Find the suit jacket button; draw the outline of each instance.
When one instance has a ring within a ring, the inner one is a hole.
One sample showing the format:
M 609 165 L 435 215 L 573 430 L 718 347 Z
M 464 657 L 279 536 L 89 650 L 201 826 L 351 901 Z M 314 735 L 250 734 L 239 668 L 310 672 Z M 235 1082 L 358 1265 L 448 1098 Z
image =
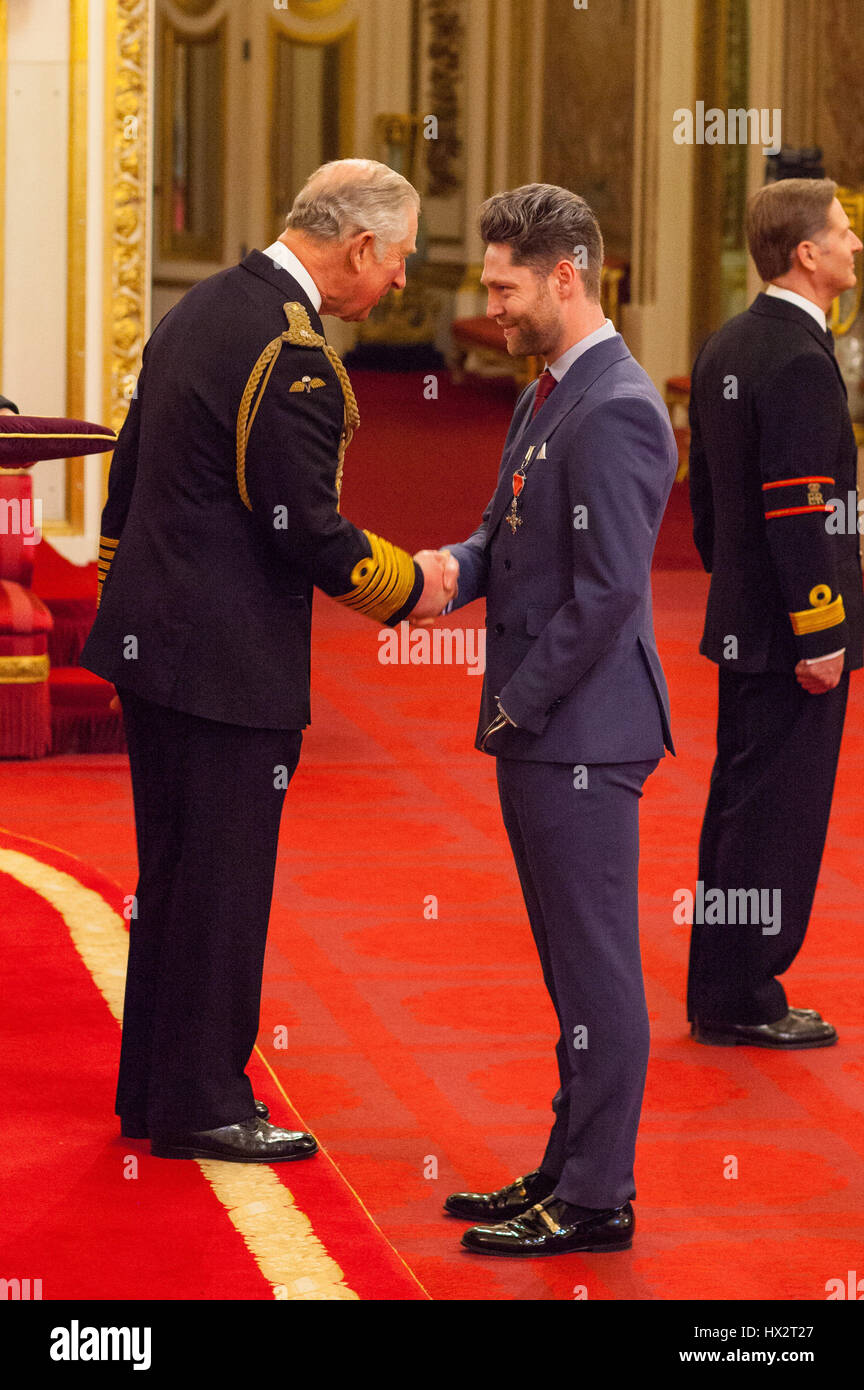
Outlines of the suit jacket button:
M 504 560 L 504 567 L 508 572 L 511 568 L 512 561 L 508 558 Z
M 495 631 L 497 635 L 502 635 L 505 631 L 505 625 L 499 622 L 495 626 Z

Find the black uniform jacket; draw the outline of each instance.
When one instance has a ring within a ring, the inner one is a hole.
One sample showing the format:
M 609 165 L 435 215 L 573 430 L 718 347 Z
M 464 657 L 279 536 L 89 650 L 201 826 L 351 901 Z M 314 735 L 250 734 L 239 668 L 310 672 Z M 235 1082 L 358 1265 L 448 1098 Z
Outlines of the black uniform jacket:
M 849 525 L 849 494 L 856 498 L 856 445 L 843 381 L 827 336 L 808 312 L 788 302 L 761 293 L 747 311 L 735 317 L 708 339 L 694 365 L 691 388 L 690 489 L 696 544 L 711 581 L 701 653 L 728 669 L 748 673 L 792 670 L 801 658 L 818 658 L 845 647 L 845 669 L 860 668 L 864 659 L 864 607 L 856 514 Z M 834 513 L 832 499 L 843 503 Z
M 301 728 L 309 722 L 310 625 L 313 584 L 382 624 L 396 624 L 413 608 L 422 589 L 422 571 L 404 551 L 353 525 L 338 512 L 338 455 L 350 386 L 343 390 L 339 360 L 325 351 L 320 319 L 296 279 L 255 250 L 242 263 L 193 287 L 159 324 L 144 350 L 142 370 L 112 461 L 100 549 L 100 606 L 81 661 L 88 669 L 148 700 L 213 720 L 259 728 Z

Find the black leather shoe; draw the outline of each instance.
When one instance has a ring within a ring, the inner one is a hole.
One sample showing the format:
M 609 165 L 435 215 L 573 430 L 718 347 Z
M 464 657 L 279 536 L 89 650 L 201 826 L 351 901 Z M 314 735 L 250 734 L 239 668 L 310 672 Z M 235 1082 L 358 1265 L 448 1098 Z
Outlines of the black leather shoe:
M 523 1177 L 519 1177 L 506 1187 L 490 1193 L 458 1193 L 445 1198 L 444 1209 L 447 1214 L 476 1223 L 498 1223 L 521 1215 L 554 1191 L 555 1181 L 536 1170 Z
M 133 1139 L 148 1139 L 150 1136 L 146 1118 L 132 1116 L 121 1117 L 121 1137 Z M 262 1101 L 256 1099 L 254 1102 L 255 1116 L 263 1120 L 269 1120 L 270 1114 L 269 1107 Z
M 588 1252 L 618 1251 L 628 1249 L 632 1244 L 635 1220 L 630 1202 L 617 1209 L 597 1211 L 568 1204 L 554 1197 L 549 1197 L 521 1216 L 495 1226 L 469 1228 L 462 1237 L 462 1245 L 471 1252 L 480 1254 L 522 1257 Z
M 784 1017 L 774 1023 L 758 1025 L 732 1024 L 695 1019 L 691 1025 L 691 1034 L 697 1042 L 712 1045 L 748 1045 L 768 1048 L 789 1050 L 830 1046 L 837 1042 L 837 1031 L 814 1011 L 790 1009 Z
M 317 1153 L 318 1143 L 312 1135 L 304 1132 L 290 1132 L 270 1124 L 256 1117 L 242 1122 L 201 1132 L 154 1136 L 151 1140 L 151 1154 L 163 1158 L 203 1158 L 246 1163 L 269 1163 L 305 1159 Z

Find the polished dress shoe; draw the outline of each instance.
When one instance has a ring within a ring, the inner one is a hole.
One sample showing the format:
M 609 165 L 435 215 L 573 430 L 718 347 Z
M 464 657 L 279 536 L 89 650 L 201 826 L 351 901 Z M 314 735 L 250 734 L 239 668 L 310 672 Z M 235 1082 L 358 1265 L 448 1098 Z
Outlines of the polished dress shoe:
M 121 1120 L 121 1136 L 130 1139 L 148 1139 L 150 1135 L 146 1118 L 135 1116 L 123 1116 Z M 265 1121 L 269 1119 L 270 1114 L 269 1107 L 262 1101 L 256 1099 L 254 1102 L 255 1116 Z
M 523 1177 L 519 1177 L 506 1187 L 490 1193 L 458 1193 L 445 1198 L 444 1211 L 452 1216 L 477 1223 L 499 1223 L 521 1215 L 554 1191 L 555 1181 L 536 1170 Z
M 471 1252 L 479 1254 L 522 1257 L 589 1252 L 621 1251 L 631 1247 L 635 1222 L 633 1210 L 629 1202 L 619 1208 L 598 1211 L 568 1204 L 554 1197 L 548 1197 L 520 1216 L 492 1227 L 480 1226 L 471 1228 L 463 1234 L 462 1245 Z
M 784 1017 L 774 1023 L 757 1025 L 733 1024 L 695 1019 L 691 1025 L 691 1033 L 696 1041 L 711 1045 L 746 1045 L 785 1050 L 832 1046 L 837 1040 L 837 1031 L 814 1010 L 789 1009 Z
M 189 1159 L 198 1158 L 247 1163 L 270 1163 L 303 1159 L 313 1156 L 317 1151 L 317 1142 L 311 1134 L 303 1132 L 291 1132 L 272 1125 L 256 1117 L 241 1122 L 209 1130 L 184 1134 L 165 1134 L 151 1137 L 151 1153 L 156 1157 Z

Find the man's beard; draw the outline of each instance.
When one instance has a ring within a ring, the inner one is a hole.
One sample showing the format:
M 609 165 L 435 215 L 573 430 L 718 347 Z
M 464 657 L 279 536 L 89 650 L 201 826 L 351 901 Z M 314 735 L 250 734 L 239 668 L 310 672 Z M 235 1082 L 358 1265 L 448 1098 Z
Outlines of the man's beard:
M 512 325 L 513 330 L 508 340 L 508 349 L 513 355 L 546 357 L 560 339 L 561 329 L 560 318 L 553 312 L 538 312 L 537 316 Z

